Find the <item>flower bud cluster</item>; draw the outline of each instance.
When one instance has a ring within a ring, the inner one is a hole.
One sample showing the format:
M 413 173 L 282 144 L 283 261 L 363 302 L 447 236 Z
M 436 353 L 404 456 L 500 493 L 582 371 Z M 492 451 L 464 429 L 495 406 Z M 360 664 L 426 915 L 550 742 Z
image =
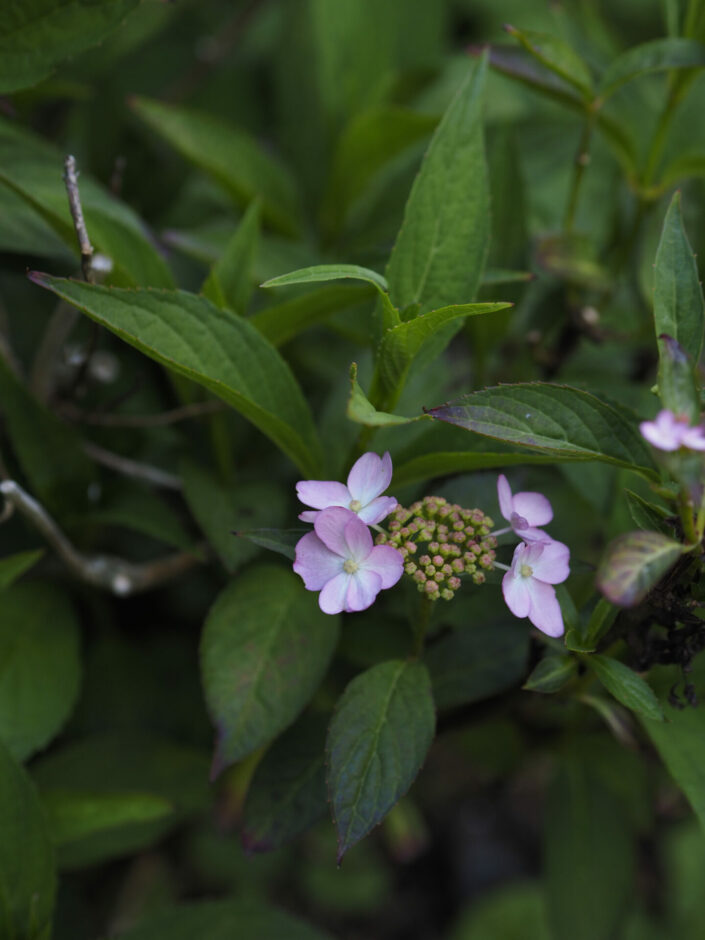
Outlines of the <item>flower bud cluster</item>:
M 451 504 L 441 497 L 428 496 L 406 508 L 398 505 L 389 517 L 388 532 L 377 535 L 375 543 L 390 545 L 400 552 L 404 560 L 404 571 L 416 582 L 418 590 L 432 600 L 450 600 L 461 585 L 460 575 L 469 575 L 476 585 L 485 581 L 485 572 L 494 566 L 496 539 L 490 534 L 494 522 L 479 509 L 466 509 L 456 504 Z

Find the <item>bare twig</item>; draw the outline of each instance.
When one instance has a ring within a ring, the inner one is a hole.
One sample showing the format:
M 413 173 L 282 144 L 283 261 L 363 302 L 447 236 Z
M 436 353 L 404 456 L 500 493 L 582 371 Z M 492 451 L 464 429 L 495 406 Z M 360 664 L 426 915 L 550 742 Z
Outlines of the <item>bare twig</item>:
M 197 556 L 186 552 L 177 553 L 143 564 L 137 564 L 109 555 L 86 555 L 78 551 L 61 531 L 56 523 L 41 505 L 13 480 L 4 480 L 0 485 L 0 492 L 5 500 L 5 513 L 8 505 L 12 506 L 33 524 L 53 548 L 69 570 L 81 580 L 123 597 L 154 588 L 186 571 L 201 562 Z
M 179 477 L 161 469 L 150 465 L 141 463 L 112 452 L 90 442 L 84 442 L 83 448 L 86 454 L 98 463 L 129 477 L 145 480 L 153 485 L 178 491 L 182 490 L 182 483 Z
M 78 175 L 75 158 L 72 154 L 65 157 L 65 168 L 64 179 L 66 186 L 70 210 L 79 244 L 81 256 L 81 265 L 84 278 L 88 283 L 93 283 L 92 258 L 94 250 L 89 239 L 83 214 L 78 185 Z
M 225 410 L 227 406 L 219 401 L 206 401 L 195 403 L 156 414 L 138 415 L 83 411 L 68 403 L 60 408 L 62 415 L 70 420 L 86 424 L 113 427 L 145 428 L 170 425 L 185 420 L 206 416 Z

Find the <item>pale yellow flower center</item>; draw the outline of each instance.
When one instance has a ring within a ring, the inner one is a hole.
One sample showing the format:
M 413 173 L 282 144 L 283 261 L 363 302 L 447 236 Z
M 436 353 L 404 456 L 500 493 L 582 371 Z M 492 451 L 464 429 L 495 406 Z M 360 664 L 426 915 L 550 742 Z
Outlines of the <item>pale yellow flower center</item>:
M 357 513 L 362 508 L 362 504 L 359 500 L 353 499 L 349 504 L 349 509 Z
M 525 564 L 520 565 L 520 575 L 525 578 L 530 578 L 533 574 L 533 570 L 530 565 Z
M 359 567 L 358 563 L 351 559 L 344 560 L 343 568 L 344 572 L 348 574 L 353 574 L 357 571 Z

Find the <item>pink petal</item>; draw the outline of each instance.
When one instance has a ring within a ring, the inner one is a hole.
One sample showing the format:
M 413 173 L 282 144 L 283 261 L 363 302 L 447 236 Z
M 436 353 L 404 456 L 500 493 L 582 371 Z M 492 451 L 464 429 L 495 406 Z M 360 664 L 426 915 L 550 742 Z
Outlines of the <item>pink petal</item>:
M 319 512 L 318 510 L 308 510 L 299 514 L 298 519 L 305 522 L 313 523 Z
M 531 605 L 531 600 L 527 585 L 527 579 L 515 574 L 510 570 L 504 576 L 502 582 L 502 590 L 505 601 L 509 609 L 516 617 L 521 618 L 528 616 Z
M 531 607 L 528 615 L 531 622 L 541 631 L 551 637 L 559 637 L 565 632 L 561 610 L 555 593 L 555 589 L 550 585 L 534 579 L 529 579 L 529 590 L 531 602 Z
M 358 513 L 359 518 L 368 525 L 372 525 L 380 522 L 393 511 L 397 504 L 397 500 L 392 497 L 378 497 L 362 508 Z
M 346 609 L 346 599 L 350 582 L 352 579 L 352 575 L 341 572 L 325 584 L 319 596 L 319 606 L 322 611 L 327 614 L 336 614 L 341 612 Z
M 513 506 L 512 494 L 511 489 L 506 477 L 502 474 L 499 474 L 497 483 L 498 497 L 501 515 L 508 521 L 511 521 Z
M 522 538 L 526 542 L 538 542 L 540 543 L 552 541 L 551 537 L 541 529 L 532 527 L 524 528 L 519 528 L 513 525 L 514 532 Z M 299 516 L 300 520 L 304 514 L 303 514 Z
M 534 578 L 549 584 L 557 584 L 566 580 L 570 573 L 569 567 L 570 551 L 565 544 L 552 540 L 548 542 L 540 543 L 542 550 L 536 559 L 526 562 L 531 565 Z
M 348 488 L 352 499 L 357 500 L 364 506 L 385 491 L 391 482 L 392 472 L 392 464 L 390 455 L 387 451 L 382 458 L 370 451 L 360 457 L 351 469 L 347 479 Z
M 350 520 L 358 518 L 350 510 L 340 507 L 330 507 L 319 511 L 314 522 L 314 530 L 323 543 L 334 553 L 344 558 L 350 557 L 344 533 L 345 527 Z
M 346 557 L 359 563 L 364 562 L 370 554 L 373 548 L 373 539 L 367 526 L 357 515 L 353 513 L 345 524 L 344 533 L 344 537 L 347 548 Z
M 398 582 L 402 575 L 404 562 L 401 553 L 391 546 L 383 545 L 374 547 L 366 559 L 364 565 L 364 570 L 373 570 L 381 577 L 381 587 L 385 589 L 390 588 Z
M 655 422 L 641 422 L 640 429 L 642 435 L 652 446 L 665 451 L 676 451 L 681 445 L 681 438 L 680 433 L 676 433 L 674 429 L 663 429 Z
M 692 428 L 688 428 L 682 435 L 682 444 L 686 447 L 692 450 L 705 451 L 705 431 L 700 425 Z
M 350 612 L 361 611 L 371 606 L 382 587 L 382 581 L 380 575 L 373 571 L 362 569 L 350 577 L 347 593 L 345 611 Z
M 531 527 L 544 525 L 550 522 L 553 517 L 552 507 L 549 501 L 544 495 L 537 492 L 521 492 L 514 495 L 513 500 L 513 507 L 514 511 L 524 518 Z
M 296 485 L 297 496 L 302 503 L 315 509 L 322 509 L 332 506 L 348 506 L 352 498 L 344 484 L 334 481 L 311 481 L 299 481 Z
M 343 559 L 331 552 L 313 531 L 303 536 L 297 543 L 295 561 L 292 569 L 302 577 L 307 590 L 319 590 L 342 570 Z

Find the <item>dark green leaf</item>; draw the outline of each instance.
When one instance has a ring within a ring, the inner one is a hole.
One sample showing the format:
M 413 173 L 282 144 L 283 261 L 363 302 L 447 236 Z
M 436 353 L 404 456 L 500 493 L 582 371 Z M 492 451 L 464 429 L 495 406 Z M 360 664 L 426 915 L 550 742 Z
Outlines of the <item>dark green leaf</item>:
M 492 622 L 474 624 L 454 631 L 431 646 L 425 658 L 431 677 L 434 699 L 439 709 L 451 708 L 485 699 L 518 685 L 525 674 L 529 647 L 529 633 L 525 624 L 515 621 L 507 621 L 499 624 Z
M 551 940 L 546 921 L 545 905 L 541 883 L 519 882 L 497 889 L 471 903 L 468 911 L 463 915 L 450 934 L 449 940 Z
M 635 524 L 642 530 L 653 530 L 667 536 L 672 536 L 674 532 L 673 526 L 668 524 L 667 519 L 674 516 L 667 510 L 646 500 L 635 492 L 625 488 L 624 491 L 631 516 Z
M 66 259 L 69 264 L 72 260 L 71 251 L 44 218 L 21 196 L 5 184 L 0 183 L 0 250 L 26 256 L 31 255 L 42 257 Z
M 537 464 L 555 464 L 555 457 L 541 454 L 486 451 L 479 448 L 474 451 L 439 451 L 408 459 L 395 466 L 392 486 L 400 486 L 415 483 L 441 476 L 451 475 L 484 469 L 497 469 L 510 466 Z
M 137 4 L 138 0 L 36 0 L 22 0 L 6 5 L 0 24 L 0 93 L 7 93 L 35 85 L 51 74 L 58 63 L 100 42 L 122 23 L 125 17 Z
M 302 527 L 290 529 L 281 529 L 265 528 L 234 531 L 233 535 L 238 538 L 247 540 L 258 546 L 283 555 L 293 561 L 295 557 L 295 545 L 310 529 Z
M 282 448 L 307 476 L 314 477 L 321 458 L 321 450 L 309 408 L 290 369 L 276 351 L 246 319 L 226 316 L 206 299 L 183 291 L 129 290 L 101 287 L 33 272 L 32 280 L 76 306 L 94 320 L 156 361 L 206 387 L 239 411 Z
M 326 716 L 312 715 L 303 718 L 277 740 L 259 763 L 251 780 L 243 812 L 242 843 L 248 853 L 273 850 L 304 832 L 326 814 L 327 808 L 324 757 L 327 722 Z
M 297 234 L 300 224 L 300 212 L 295 182 L 286 167 L 266 150 L 247 132 L 217 117 L 197 111 L 173 106 L 138 96 L 132 100 L 132 108 L 146 124 L 159 134 L 188 160 L 222 185 L 238 205 L 246 205 L 256 198 L 260 199 L 264 219 L 286 234 Z
M 372 299 L 376 292 L 367 286 L 349 286 L 335 285 L 317 290 L 256 312 L 248 320 L 275 346 L 280 346 L 309 327 L 327 318 L 334 312 L 355 306 Z
M 119 940 L 194 940 L 198 937 L 210 940 L 232 940 L 236 937 L 250 940 L 326 940 L 328 935 L 283 912 L 247 901 L 203 901 L 166 909 L 148 916 L 138 925 L 118 935 Z
M 375 666 L 353 679 L 337 703 L 327 740 L 328 787 L 338 838 L 338 858 L 339 862 L 347 850 L 371 831 L 407 791 L 424 762 L 434 734 L 435 720 L 430 680 L 425 666 L 415 662 L 393 660 Z
M 656 336 L 667 335 L 676 341 L 692 359 L 697 365 L 703 344 L 703 332 L 705 328 L 705 304 L 695 259 L 684 228 L 680 203 L 680 192 L 675 192 L 666 215 L 656 256 L 654 278 L 654 319 Z M 661 385 L 664 365 L 660 362 L 659 373 L 659 385 Z M 660 355 L 664 356 L 664 347 L 660 347 Z
M 553 693 L 560 689 L 577 674 L 577 662 L 572 656 L 548 655 L 541 660 L 531 673 L 523 686 L 525 690 L 543 693 Z
M 214 766 L 215 773 L 265 744 L 293 722 L 315 692 L 325 673 L 338 640 L 339 619 L 320 612 L 315 594 L 305 590 L 298 576 L 283 568 L 264 565 L 247 571 L 221 593 L 209 614 L 202 637 L 201 662 L 205 695 L 218 735 Z
M 696 383 L 694 365 L 682 347 L 673 339 L 663 333 L 659 338 L 659 395 L 664 408 L 670 409 L 674 414 L 687 416 L 692 423 L 698 423 L 700 414 L 700 400 Z
M 0 742 L 0 848 L 0 936 L 9 940 L 49 940 L 56 887 L 54 851 L 34 785 L 26 773 L 14 760 Z
M 487 62 L 484 57 L 474 65 L 434 134 L 406 205 L 404 217 L 386 272 L 392 302 L 401 309 L 420 303 L 420 313 L 451 305 L 466 303 L 473 299 L 479 286 L 485 262 L 489 237 L 489 196 L 482 127 L 482 100 Z
M 619 661 L 607 656 L 594 654 L 590 656 L 585 660 L 607 690 L 620 702 L 625 706 L 646 719 L 664 721 L 663 711 L 652 689 L 640 676 L 627 666 Z
M 42 801 L 51 840 L 56 846 L 63 846 L 108 830 L 130 825 L 158 821 L 171 814 L 173 810 L 170 802 L 161 796 L 149 793 L 91 793 L 83 791 L 63 790 L 53 790 L 46 793 Z
M 622 85 L 643 74 L 658 71 L 664 71 L 675 68 L 705 67 L 705 46 L 695 40 L 679 38 L 665 38 L 650 41 L 628 49 L 612 61 L 603 74 L 599 85 L 598 94 L 604 99 L 611 95 Z
M 74 707 L 79 691 L 81 671 L 78 624 L 73 609 L 65 596 L 52 585 L 36 582 L 20 582 L 3 592 L 0 607 L 0 739 L 16 758 L 22 760 L 47 745 L 65 723 Z
M 31 551 L 20 552 L 0 559 L 0 591 L 4 591 L 8 588 L 27 571 L 37 563 L 44 553 L 43 550 L 29 550 Z
M 260 210 L 259 201 L 253 201 L 220 258 L 213 266 L 201 290 L 204 296 L 221 308 L 227 308 L 241 315 L 246 313 L 253 287 L 253 267 L 258 247 Z
M 193 538 L 186 530 L 179 515 L 163 500 L 152 491 L 132 484 L 129 488 L 121 489 L 106 499 L 99 507 L 82 514 L 79 521 L 80 525 L 116 526 L 144 534 L 156 540 L 194 554 L 198 554 Z
M 483 435 L 513 444 L 529 447 L 553 455 L 555 460 L 598 460 L 627 467 L 654 478 L 656 474 L 648 448 L 638 432 L 636 418 L 624 407 L 604 401 L 586 391 L 565 386 L 535 383 L 495 387 L 472 393 L 455 402 L 428 410 L 432 417 Z
M 547 814 L 545 825 L 545 867 L 547 914 L 553 937 L 575 940 L 610 940 L 619 934 L 619 926 L 633 897 L 634 848 L 627 815 L 621 804 L 591 767 L 589 759 L 573 754 L 562 763 L 549 791 L 545 805 Z
M 583 627 L 579 624 L 566 630 L 565 644 L 568 649 L 581 652 L 592 652 L 596 649 L 599 642 L 608 632 L 615 620 L 619 610 L 604 598 L 600 598 L 593 611 L 587 624 Z
M 379 411 L 370 402 L 362 390 L 357 380 L 357 364 L 353 363 L 350 370 L 351 390 L 347 408 L 347 416 L 354 422 L 371 427 L 380 427 L 404 425 L 416 421 L 423 420 L 428 417 L 423 414 L 408 418 L 401 416 Z
M 682 554 L 683 546 L 672 539 L 657 532 L 642 531 L 629 533 L 618 537 L 610 543 L 599 566 L 596 578 L 597 585 L 611 603 L 621 607 L 629 607 L 637 605 L 673 566 Z
M 593 83 L 591 74 L 586 64 L 570 45 L 561 38 L 530 30 L 520 30 L 512 26 L 505 26 L 506 31 L 516 38 L 527 51 L 543 65 L 574 87 L 586 98 L 591 98 L 593 91 Z
M 285 495 L 280 487 L 270 481 L 236 483 L 226 486 L 216 477 L 194 462 L 186 461 L 182 468 L 185 497 L 197 521 L 229 572 L 234 572 L 258 553 L 253 540 L 248 541 L 233 534 L 234 530 L 247 530 L 257 525 L 284 523 L 287 505 Z
M 79 185 L 82 205 L 89 237 L 94 248 L 111 259 L 114 267 L 109 276 L 110 282 L 131 286 L 171 287 L 173 282 L 169 269 L 141 220 L 129 208 L 107 192 L 86 174 L 82 172 Z M 0 118 L 0 179 L 41 215 L 74 254 L 78 257 L 77 238 L 69 210 L 63 175 L 64 155 L 27 131 L 8 121 Z

